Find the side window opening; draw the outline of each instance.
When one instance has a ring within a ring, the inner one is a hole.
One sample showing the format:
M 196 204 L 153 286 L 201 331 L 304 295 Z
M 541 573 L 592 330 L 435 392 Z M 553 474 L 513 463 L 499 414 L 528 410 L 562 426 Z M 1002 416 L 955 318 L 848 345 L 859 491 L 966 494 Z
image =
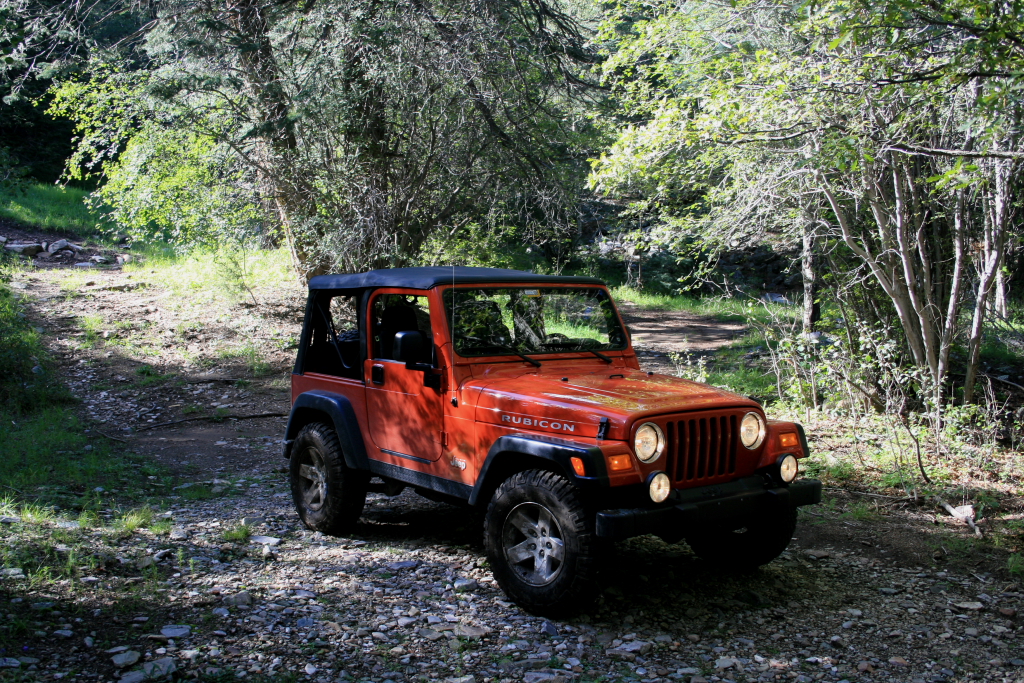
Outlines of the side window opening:
M 399 294 L 384 294 L 375 298 L 371 309 L 372 351 L 373 359 L 394 360 L 393 346 L 395 334 L 404 331 L 419 331 L 423 337 L 424 345 L 423 357 L 418 362 L 435 364 L 432 328 L 430 320 L 429 299 L 425 296 L 419 296 Z
M 325 293 L 315 299 L 313 306 L 309 344 L 305 351 L 303 371 L 314 372 L 355 379 L 361 378 L 360 355 L 357 309 L 357 297 L 342 295 L 332 296 Z

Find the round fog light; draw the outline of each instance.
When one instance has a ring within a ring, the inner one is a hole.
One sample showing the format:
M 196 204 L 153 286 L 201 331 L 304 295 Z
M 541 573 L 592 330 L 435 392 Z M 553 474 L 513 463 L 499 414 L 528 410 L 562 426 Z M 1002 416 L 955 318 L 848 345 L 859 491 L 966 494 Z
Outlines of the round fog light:
M 797 477 L 799 469 L 797 460 L 792 454 L 784 456 L 784 457 L 779 464 L 779 470 L 782 481 L 786 483 L 791 483 Z
M 664 473 L 658 473 L 649 479 L 649 490 L 650 496 L 653 502 L 658 503 L 664 502 L 668 497 L 671 491 L 671 487 L 669 477 Z

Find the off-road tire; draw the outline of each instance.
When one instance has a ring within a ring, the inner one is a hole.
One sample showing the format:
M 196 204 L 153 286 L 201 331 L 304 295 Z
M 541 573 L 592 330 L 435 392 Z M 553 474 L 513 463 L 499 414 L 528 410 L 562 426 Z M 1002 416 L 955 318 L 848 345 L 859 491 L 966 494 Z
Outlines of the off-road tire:
M 333 428 L 321 423 L 309 423 L 299 432 L 291 448 L 289 471 L 291 488 L 294 503 L 300 518 L 307 528 L 327 534 L 338 536 L 348 533 L 361 515 L 365 502 L 369 477 L 363 472 L 351 469 L 346 466 L 342 449 L 337 435 Z
M 507 596 L 524 609 L 539 615 L 562 615 L 573 611 L 581 605 L 595 579 L 599 543 L 593 532 L 592 524 L 574 487 L 564 478 L 554 473 L 540 470 L 527 470 L 513 475 L 504 481 L 492 495 L 484 520 L 484 544 L 494 577 Z M 532 551 L 527 549 L 530 540 L 526 531 L 532 531 L 537 540 Z
M 697 556 L 718 568 L 737 571 L 749 570 L 771 562 L 787 548 L 795 532 L 797 513 L 795 508 L 761 516 L 748 522 L 745 526 L 735 530 L 717 527 L 712 527 L 696 532 L 686 534 L 686 541 Z

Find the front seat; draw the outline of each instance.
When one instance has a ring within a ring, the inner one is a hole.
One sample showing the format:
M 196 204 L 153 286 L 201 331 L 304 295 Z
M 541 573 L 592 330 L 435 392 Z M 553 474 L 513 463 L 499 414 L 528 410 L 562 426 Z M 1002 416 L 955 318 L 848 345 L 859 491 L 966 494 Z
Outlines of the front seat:
M 406 305 L 390 305 L 383 310 L 378 328 L 379 342 L 379 353 L 377 358 L 394 360 L 393 349 L 395 335 L 399 332 L 408 331 L 418 331 L 417 317 L 413 308 Z

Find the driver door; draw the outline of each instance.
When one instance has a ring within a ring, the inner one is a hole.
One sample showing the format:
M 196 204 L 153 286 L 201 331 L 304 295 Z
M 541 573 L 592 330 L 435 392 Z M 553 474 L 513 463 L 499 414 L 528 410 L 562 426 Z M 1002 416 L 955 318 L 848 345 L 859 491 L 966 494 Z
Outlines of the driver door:
M 420 359 L 421 363 L 436 364 L 429 299 L 424 292 L 415 290 L 383 289 L 377 291 L 370 302 L 368 319 L 369 339 L 369 356 L 364 368 L 367 391 L 368 424 L 371 438 L 376 446 L 389 455 L 417 462 L 435 462 L 441 457 L 443 420 L 442 395 L 439 390 L 425 385 L 425 371 L 407 369 L 405 362 L 394 360 L 393 343 L 395 334 L 404 331 L 419 331 L 423 338 L 424 357 Z

